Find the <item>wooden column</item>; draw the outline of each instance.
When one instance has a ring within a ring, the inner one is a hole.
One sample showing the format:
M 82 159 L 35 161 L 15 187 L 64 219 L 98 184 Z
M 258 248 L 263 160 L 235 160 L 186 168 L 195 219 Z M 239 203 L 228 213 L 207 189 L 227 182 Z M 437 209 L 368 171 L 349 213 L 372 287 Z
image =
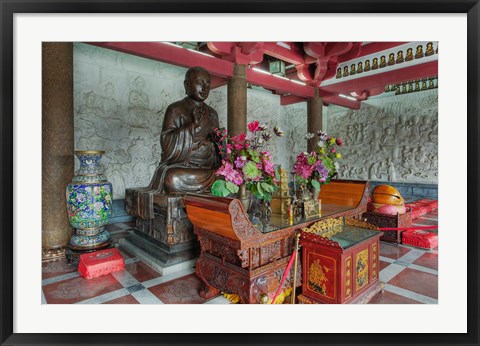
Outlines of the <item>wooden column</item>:
M 314 95 L 312 98 L 307 101 L 307 132 L 316 134 L 317 130 L 322 130 L 323 103 L 323 99 L 319 95 L 318 88 L 315 88 Z M 307 149 L 309 152 L 314 149 L 311 146 L 310 141 L 307 141 Z
M 238 64 L 234 64 L 234 70 L 232 78 L 228 80 L 227 90 L 228 104 L 227 123 L 228 135 L 237 135 L 243 132 L 245 133 L 247 128 L 247 88 L 246 69 L 246 65 Z
M 66 187 L 74 175 L 74 131 L 73 108 L 73 43 L 42 43 L 42 197 L 42 258 L 46 260 L 64 256 L 64 252 L 72 233 L 72 229 L 68 220 L 66 207 L 65 192 Z

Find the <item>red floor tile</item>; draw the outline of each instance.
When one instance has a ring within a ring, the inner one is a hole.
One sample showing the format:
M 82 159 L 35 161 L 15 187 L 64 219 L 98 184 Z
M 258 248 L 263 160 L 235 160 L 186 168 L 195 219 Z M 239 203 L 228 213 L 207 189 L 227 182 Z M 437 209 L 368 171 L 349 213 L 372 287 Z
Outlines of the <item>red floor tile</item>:
M 125 296 L 102 303 L 104 304 L 139 304 L 139 303 L 131 294 Z
M 410 251 L 412 250 L 409 248 L 394 244 L 380 242 L 380 256 L 391 258 L 393 259 L 397 259 L 401 257 Z
M 48 262 L 43 262 L 42 265 L 42 279 L 46 279 L 70 273 L 75 272 L 78 270 L 75 266 L 67 264 L 66 260 L 65 259 L 61 259 L 61 260 L 52 261 Z
M 413 262 L 414 264 L 422 266 L 433 269 L 438 270 L 438 254 L 434 253 L 425 253 L 415 261 Z
M 369 304 L 421 304 L 423 303 L 402 296 L 388 291 L 383 291 L 383 292 L 376 295 L 370 300 Z
M 391 263 L 384 261 L 380 260 L 379 263 L 379 267 L 380 267 L 379 271 L 383 270 L 386 267 L 391 264 Z
M 433 298 L 438 299 L 438 277 L 433 274 L 422 272 L 410 268 L 406 268 L 398 274 L 389 281 L 388 284 L 396 286 Z
M 104 276 L 87 280 L 82 277 L 78 277 L 50 284 L 43 286 L 44 295 L 48 304 L 70 304 L 74 303 L 120 289 L 124 287 L 111 275 Z
M 191 274 L 156 286 L 153 286 L 148 289 L 163 302 L 167 304 L 200 304 L 205 302 L 205 299 L 199 296 L 199 291 L 202 286 L 202 284 L 195 274 Z
M 129 273 L 136 279 L 140 282 L 143 282 L 151 279 L 156 278 L 161 276 L 161 274 L 151 268 L 143 262 L 137 262 L 131 263 L 125 265 L 125 270 Z

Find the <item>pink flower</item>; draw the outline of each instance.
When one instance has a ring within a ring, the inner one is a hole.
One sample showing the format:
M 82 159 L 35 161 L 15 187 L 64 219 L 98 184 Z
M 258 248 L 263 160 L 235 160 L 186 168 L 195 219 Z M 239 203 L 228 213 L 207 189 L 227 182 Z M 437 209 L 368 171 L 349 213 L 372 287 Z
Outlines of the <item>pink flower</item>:
M 331 153 L 335 153 L 335 148 L 331 148 Z
M 252 132 L 256 132 L 258 131 L 260 127 L 259 122 L 255 120 L 256 121 L 253 121 L 247 125 L 249 130 Z
M 295 166 L 294 165 L 295 174 L 302 177 L 303 178 L 308 179 L 310 178 L 312 174 L 314 169 L 314 165 L 309 165 L 308 163 L 308 159 L 306 154 L 302 152 L 302 153 L 297 156 L 297 160 Z
M 241 168 L 245 165 L 246 161 L 246 157 L 244 156 L 240 156 L 236 158 L 235 163 L 236 168 Z
M 263 164 L 265 172 L 271 176 L 275 176 L 275 172 L 274 165 L 270 160 L 264 158 L 263 160 Z
M 241 173 L 234 169 L 232 164 L 231 163 L 226 161 L 222 161 L 222 165 L 216 172 L 217 175 L 221 175 L 224 176 L 226 181 L 229 181 L 235 184 L 235 185 L 239 185 L 243 183 L 243 178 Z
M 271 153 L 268 152 L 268 151 L 265 151 L 261 152 L 261 156 L 262 154 L 263 156 L 269 158 L 267 159 L 272 159 L 272 157 Z

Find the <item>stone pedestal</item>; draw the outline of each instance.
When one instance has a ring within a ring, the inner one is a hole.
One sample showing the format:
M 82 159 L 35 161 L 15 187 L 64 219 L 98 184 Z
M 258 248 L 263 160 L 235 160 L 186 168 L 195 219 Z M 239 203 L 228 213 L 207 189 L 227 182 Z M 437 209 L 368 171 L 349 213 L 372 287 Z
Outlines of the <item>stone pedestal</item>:
M 164 275 L 183 269 L 194 266 L 199 254 L 199 246 L 196 235 L 193 232 L 193 227 L 186 214 L 182 195 L 177 195 L 152 194 L 153 218 L 144 218 L 137 216 L 135 232 L 119 242 L 130 251 Z M 132 196 L 130 188 L 130 193 L 126 195 L 126 199 Z M 127 205 L 130 202 L 126 200 Z

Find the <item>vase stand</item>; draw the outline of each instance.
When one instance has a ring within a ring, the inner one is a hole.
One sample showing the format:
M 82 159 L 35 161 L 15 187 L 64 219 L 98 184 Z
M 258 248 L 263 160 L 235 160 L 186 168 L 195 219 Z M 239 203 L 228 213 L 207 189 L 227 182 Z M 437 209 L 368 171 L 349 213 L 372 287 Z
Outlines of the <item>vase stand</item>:
M 109 242 L 99 247 L 91 249 L 81 250 L 74 249 L 68 248 L 65 251 L 65 255 L 67 263 L 67 264 L 72 265 L 76 267 L 78 267 L 79 258 L 82 254 L 89 253 L 101 250 L 103 250 L 115 247 L 115 246 L 112 241 Z

